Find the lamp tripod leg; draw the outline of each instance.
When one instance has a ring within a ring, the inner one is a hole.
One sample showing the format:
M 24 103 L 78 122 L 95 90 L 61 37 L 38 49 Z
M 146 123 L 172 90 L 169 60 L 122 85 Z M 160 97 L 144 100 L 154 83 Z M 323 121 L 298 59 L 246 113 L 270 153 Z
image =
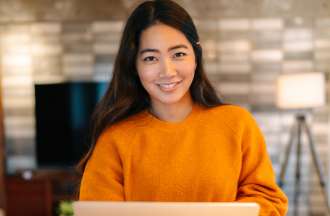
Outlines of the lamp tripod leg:
M 321 162 L 318 156 L 317 155 L 314 142 L 313 141 L 311 132 L 306 122 L 303 122 L 303 125 L 307 135 L 312 158 L 314 166 L 315 166 L 319 180 L 319 183 L 321 187 L 326 205 L 328 216 L 330 213 L 330 211 L 329 202 L 326 190 L 326 185 L 323 172 L 322 169 Z
M 294 143 L 294 138 L 296 126 L 295 124 L 291 127 L 290 131 L 289 140 L 287 146 L 285 150 L 285 156 L 283 164 L 281 166 L 280 173 L 280 177 L 278 183 L 281 188 L 284 186 L 285 182 L 285 176 L 289 160 L 290 152 L 292 151 L 293 141 Z
M 301 180 L 301 174 L 300 170 L 301 164 L 301 146 L 302 148 L 301 139 L 302 122 L 298 119 L 297 124 L 297 140 L 296 159 L 295 176 L 294 195 L 294 215 L 297 216 L 299 215 L 298 211 L 299 207 L 300 186 Z

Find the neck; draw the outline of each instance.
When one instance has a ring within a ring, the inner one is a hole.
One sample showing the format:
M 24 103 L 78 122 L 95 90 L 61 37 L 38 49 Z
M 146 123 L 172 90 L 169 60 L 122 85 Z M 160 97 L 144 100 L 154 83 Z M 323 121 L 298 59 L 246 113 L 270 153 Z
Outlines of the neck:
M 159 104 L 153 103 L 150 110 L 149 110 L 153 115 L 162 120 L 170 122 L 179 122 L 183 120 L 191 113 L 193 105 L 193 102 L 190 96 L 188 99 L 177 103 L 171 104 Z

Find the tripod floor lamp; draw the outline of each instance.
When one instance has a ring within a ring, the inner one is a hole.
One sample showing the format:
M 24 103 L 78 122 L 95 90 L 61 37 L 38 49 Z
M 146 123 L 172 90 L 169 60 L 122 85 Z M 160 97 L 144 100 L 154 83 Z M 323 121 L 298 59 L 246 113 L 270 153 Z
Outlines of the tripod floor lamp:
M 315 72 L 305 73 L 284 74 L 280 75 L 277 81 L 277 98 L 276 102 L 278 107 L 282 109 L 297 111 L 295 118 L 295 122 L 290 131 L 290 135 L 288 144 L 286 147 L 284 161 L 281 166 L 279 182 L 279 186 L 283 187 L 285 183 L 284 179 L 286 172 L 290 155 L 292 151 L 293 144 L 296 144 L 295 178 L 294 193 L 294 215 L 298 215 L 298 199 L 300 195 L 301 173 L 302 139 L 304 132 L 307 137 L 308 145 L 313 163 L 315 167 L 324 198 L 328 213 L 330 212 L 329 208 L 325 180 L 320 160 L 315 148 L 315 145 L 311 131 L 308 126 L 304 112 L 305 113 L 314 108 L 322 106 L 325 104 L 325 79 L 323 73 Z

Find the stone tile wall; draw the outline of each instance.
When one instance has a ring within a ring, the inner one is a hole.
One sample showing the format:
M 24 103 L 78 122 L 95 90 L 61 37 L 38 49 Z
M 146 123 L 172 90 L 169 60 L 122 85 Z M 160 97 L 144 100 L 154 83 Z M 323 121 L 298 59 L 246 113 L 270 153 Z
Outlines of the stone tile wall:
M 285 147 L 289 136 L 288 132 L 293 122 L 294 113 L 280 111 L 275 107 L 276 78 L 281 73 L 290 73 L 308 71 L 321 71 L 327 74 L 327 94 L 328 96 L 330 65 L 330 18 L 282 17 L 247 17 L 240 16 L 213 18 L 197 16 L 195 6 L 186 7 L 193 15 L 199 32 L 204 53 L 204 64 L 210 80 L 226 101 L 244 106 L 253 113 L 264 134 L 275 171 L 279 174 L 280 164 L 283 160 Z M 36 168 L 35 155 L 34 83 L 59 82 L 66 80 L 110 80 L 114 61 L 124 22 L 124 16 L 117 13 L 115 20 L 104 20 L 100 18 L 63 21 L 54 17 L 42 21 L 25 11 L 20 19 L 7 20 L 0 16 L 0 65 L 2 74 L 7 160 L 7 171 L 10 173 L 20 169 Z M 324 215 L 324 205 L 314 168 L 311 163 L 308 147 L 305 143 L 303 148 L 302 193 L 300 201 L 299 215 Z M 308 119 L 315 137 L 315 141 L 326 175 L 329 169 L 329 105 L 325 107 L 314 110 L 313 114 L 307 113 Z M 287 185 L 284 189 L 292 204 L 294 179 L 294 155 L 291 156 L 287 177 Z M 127 1 L 124 5 L 132 5 Z M 0 9 L 5 6 L 1 2 Z M 62 1 L 63 7 L 68 7 Z M 290 204 L 290 214 L 292 209 Z

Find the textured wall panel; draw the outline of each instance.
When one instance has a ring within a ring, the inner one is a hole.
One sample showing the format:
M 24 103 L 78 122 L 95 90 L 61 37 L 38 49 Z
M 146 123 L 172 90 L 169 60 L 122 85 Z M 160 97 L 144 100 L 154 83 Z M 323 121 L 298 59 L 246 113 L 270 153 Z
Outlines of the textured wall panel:
M 236 13 L 221 11 L 233 5 L 241 5 L 254 10 L 269 8 L 280 10 L 291 2 L 265 2 L 256 8 L 255 4 L 220 0 L 211 2 L 193 3 L 189 1 L 180 1 L 198 16 L 200 10 L 218 10 L 195 20 L 197 25 L 203 50 L 205 68 L 211 82 L 227 102 L 242 105 L 252 111 L 264 134 L 270 156 L 275 170 L 278 175 L 294 117 L 294 112 L 279 111 L 275 105 L 275 82 L 278 75 L 282 73 L 312 71 L 316 70 L 330 73 L 330 18 L 320 18 L 312 19 L 304 17 L 279 18 L 279 16 L 257 16 L 258 13 L 243 13 L 226 19 L 222 16 Z M 31 21 L 23 24 L 13 23 L 0 23 L 2 35 L 1 42 L 1 66 L 3 73 L 3 79 L 7 151 L 9 156 L 8 163 L 8 170 L 36 167 L 34 159 L 35 132 L 31 129 L 34 124 L 34 106 L 33 83 L 84 79 L 110 80 L 114 62 L 124 24 L 124 18 L 117 20 L 88 19 L 77 21 L 73 19 L 62 22 L 55 16 L 63 10 L 63 19 L 86 16 L 90 18 L 92 13 L 82 9 L 82 14 L 77 15 L 77 6 L 73 1 L 51 3 L 46 20 L 32 21 L 36 17 L 33 12 L 23 12 L 14 19 L 18 20 L 27 18 Z M 306 215 L 322 215 L 324 207 L 316 176 L 311 163 L 308 147 L 304 142 L 302 164 L 302 194 L 300 200 L 299 216 Z M 308 120 L 311 124 L 320 157 L 326 172 L 328 174 L 329 109 L 316 110 L 314 118 L 308 115 Z M 292 200 L 294 192 L 294 171 L 295 155 L 291 155 L 288 171 L 286 176 L 287 184 L 284 189 L 290 199 L 290 215 L 292 211 Z M 5 8 L 12 10 L 14 3 L 10 6 L 0 3 L 0 12 Z M 14 20 L 12 14 L 7 18 L 0 14 L 0 20 Z M 132 4 L 118 4 L 118 8 L 125 7 Z M 88 4 L 83 2 L 79 7 Z M 16 8 L 24 8 L 21 4 Z

